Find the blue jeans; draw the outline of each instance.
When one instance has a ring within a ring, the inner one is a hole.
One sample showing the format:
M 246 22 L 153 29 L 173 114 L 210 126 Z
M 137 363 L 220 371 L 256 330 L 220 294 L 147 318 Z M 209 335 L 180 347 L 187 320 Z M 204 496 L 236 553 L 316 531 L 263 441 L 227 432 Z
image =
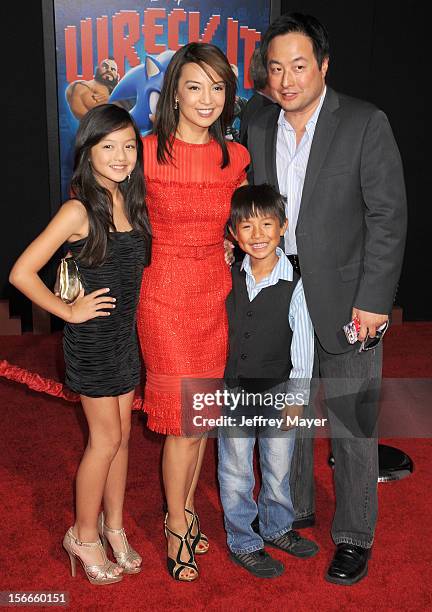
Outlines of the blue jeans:
M 267 540 L 276 538 L 291 530 L 294 514 L 289 485 L 291 460 L 294 448 L 295 436 L 295 429 L 284 432 L 277 431 L 276 437 L 271 437 L 267 428 L 265 437 L 258 432 L 258 436 L 230 437 L 220 428 L 218 439 L 219 460 L 218 465 L 218 474 L 228 546 L 233 553 L 249 553 L 262 549 L 264 545 L 263 538 Z M 255 482 L 253 466 L 253 455 L 256 438 L 258 439 L 262 482 L 257 504 L 253 497 L 253 493 Z M 251 524 L 258 512 L 261 537 L 252 530 Z

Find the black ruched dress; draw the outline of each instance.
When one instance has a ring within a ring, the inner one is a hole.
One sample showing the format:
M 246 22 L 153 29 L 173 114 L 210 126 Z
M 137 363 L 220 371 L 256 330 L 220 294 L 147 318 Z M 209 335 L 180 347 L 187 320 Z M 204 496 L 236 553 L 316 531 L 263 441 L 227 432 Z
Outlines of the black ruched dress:
M 143 269 L 149 262 L 150 256 L 149 245 L 144 236 L 136 229 L 129 232 L 112 232 L 109 237 L 106 258 L 102 266 L 90 268 L 78 264 L 84 288 L 86 294 L 105 287 L 110 289 L 109 295 L 116 298 L 116 308 L 112 309 L 109 317 L 104 316 L 95 318 L 80 324 L 65 324 L 63 342 L 66 369 L 65 384 L 74 392 L 91 397 L 117 396 L 133 390 L 140 380 L 140 360 L 136 329 L 136 311 Z M 77 257 L 84 245 L 86 239 L 82 239 L 68 245 L 73 256 Z

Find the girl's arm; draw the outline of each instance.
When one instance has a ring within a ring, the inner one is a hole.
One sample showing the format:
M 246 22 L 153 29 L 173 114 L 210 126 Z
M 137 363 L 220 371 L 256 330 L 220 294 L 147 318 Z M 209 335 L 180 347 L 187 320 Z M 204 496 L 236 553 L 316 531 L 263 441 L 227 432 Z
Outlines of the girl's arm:
M 87 214 L 83 205 L 75 200 L 70 200 L 63 205 L 42 233 L 31 243 L 14 264 L 9 277 L 10 282 L 33 302 L 45 310 L 71 323 L 79 323 L 98 316 L 106 316 L 111 313 L 98 310 L 102 308 L 112 308 L 114 299 L 101 294 L 108 292 L 108 288 L 100 289 L 86 296 L 83 291 L 73 305 L 66 304 L 50 290 L 46 286 L 39 277 L 38 273 L 65 241 L 72 239 L 76 240 L 87 235 L 88 229 Z

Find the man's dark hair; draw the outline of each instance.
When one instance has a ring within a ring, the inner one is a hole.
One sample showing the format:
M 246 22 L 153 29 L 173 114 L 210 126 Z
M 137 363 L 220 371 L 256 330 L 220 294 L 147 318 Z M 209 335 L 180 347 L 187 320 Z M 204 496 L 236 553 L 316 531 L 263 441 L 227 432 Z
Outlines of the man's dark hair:
M 254 52 L 250 61 L 249 74 L 250 77 L 253 82 L 254 90 L 259 91 L 263 90 L 266 86 L 267 82 L 267 72 L 262 60 L 261 53 L 258 47 Z
M 230 222 L 231 228 L 235 231 L 238 224 L 248 218 L 260 216 L 273 216 L 277 217 L 282 227 L 286 220 L 285 206 L 283 197 L 272 187 L 266 183 L 261 185 L 245 185 L 238 188 L 234 191 L 231 201 Z
M 315 17 L 298 13 L 288 13 L 281 16 L 271 23 L 264 35 L 261 42 L 260 50 L 264 66 L 267 66 L 267 57 L 268 47 L 272 39 L 278 36 L 294 32 L 300 33 L 308 37 L 312 43 L 314 53 L 319 69 L 321 69 L 323 60 L 328 57 L 330 52 L 328 34 L 325 28 Z

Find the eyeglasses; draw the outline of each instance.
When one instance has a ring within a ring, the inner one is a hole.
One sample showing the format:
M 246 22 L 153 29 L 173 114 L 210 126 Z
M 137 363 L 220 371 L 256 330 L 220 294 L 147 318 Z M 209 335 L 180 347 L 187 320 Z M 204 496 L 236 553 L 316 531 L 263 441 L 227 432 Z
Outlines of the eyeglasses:
M 360 347 L 359 352 L 364 352 L 372 349 L 376 347 L 379 343 L 383 337 L 389 326 L 389 321 L 387 321 L 376 330 L 376 336 L 370 338 L 368 334 L 365 339 L 362 343 Z

